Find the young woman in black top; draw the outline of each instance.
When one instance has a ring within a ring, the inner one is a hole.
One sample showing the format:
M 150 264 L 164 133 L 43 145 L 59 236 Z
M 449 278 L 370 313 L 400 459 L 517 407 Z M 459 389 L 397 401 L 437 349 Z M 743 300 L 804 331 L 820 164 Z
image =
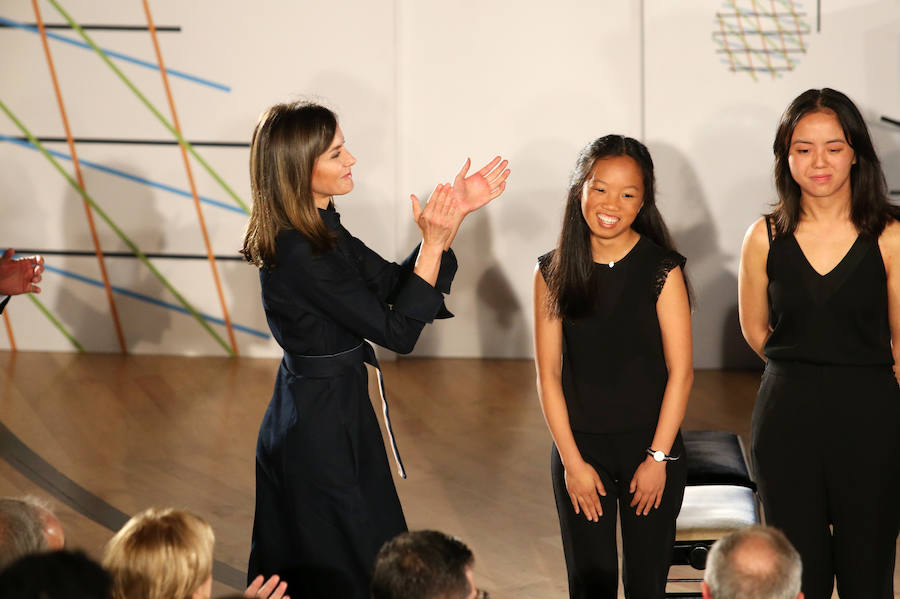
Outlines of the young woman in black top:
M 888 202 L 885 178 L 861 113 L 846 95 L 828 88 L 808 90 L 796 98 L 783 114 L 774 142 L 777 203 L 773 211 L 751 225 L 744 240 L 739 278 L 740 322 L 746 341 L 767 362 L 753 414 L 751 448 L 767 522 L 783 530 L 803 559 L 803 591 L 807 599 L 829 599 L 836 578 L 841 599 L 892 599 L 896 540 L 900 526 L 900 391 L 892 369 L 900 352 L 900 291 L 900 226 L 895 219 L 899 211 Z
M 693 378 L 689 293 L 683 273 L 684 258 L 677 253 L 655 203 L 653 164 L 646 147 L 632 138 L 610 135 L 594 141 L 582 150 L 571 179 L 561 234 L 556 250 L 541 257 L 534 278 L 535 346 L 539 396 L 553 440 L 551 470 L 572 598 L 615 598 L 618 582 L 616 539 L 617 502 L 622 521 L 624 587 L 629 599 L 662 599 L 687 472 L 679 431 Z
M 384 260 L 342 227 L 332 199 L 354 189 L 351 167 L 355 164 L 333 112 L 313 103 L 278 104 L 263 113 L 253 134 L 250 152 L 250 170 L 253 205 L 242 254 L 259 267 L 263 304 L 272 334 L 284 350 L 271 401 L 259 429 L 256 460 L 256 504 L 248 577 L 278 574 L 288 583 L 291 597 L 369 599 L 369 581 L 376 554 L 382 544 L 407 528 L 392 479 L 378 423 L 369 400 L 366 363 L 378 366 L 369 340 L 399 353 L 410 352 L 425 324 L 450 315 L 442 304 L 456 270 L 456 259 L 449 248 L 464 217 L 503 193 L 509 171 L 499 157 L 467 178 L 468 161 L 451 185 L 439 185 L 423 210 L 412 196 L 413 217 L 422 234 L 422 242 L 401 265 Z

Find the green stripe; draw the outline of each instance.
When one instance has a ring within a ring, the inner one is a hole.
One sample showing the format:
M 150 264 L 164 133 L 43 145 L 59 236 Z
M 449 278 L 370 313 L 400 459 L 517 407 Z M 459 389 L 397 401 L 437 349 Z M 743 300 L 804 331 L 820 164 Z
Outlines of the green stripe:
M 72 27 L 96 52 L 100 57 L 174 136 L 178 141 L 206 170 L 248 215 L 250 211 L 247 206 L 227 184 L 195 150 L 192 146 L 174 127 L 149 101 L 137 88 L 112 62 L 107 55 L 61 7 L 56 0 L 48 0 Z
M 30 293 L 29 292 L 28 297 L 37 307 L 55 326 L 75 347 L 80 352 L 85 352 L 84 348 L 64 326 L 59 320 L 57 320 L 37 297 Z
M 93 208 L 97 213 L 116 234 L 149 269 L 188 311 L 214 338 L 226 351 L 230 356 L 235 354 L 229 345 L 213 330 L 209 324 L 196 310 L 153 265 L 142 251 L 131 240 L 109 217 L 105 212 L 79 184 L 73 179 L 59 163 L 15 116 L 10 111 L 4 103 L 0 100 L 0 107 L 28 139 L 53 165 L 67 180 L 72 186 Z

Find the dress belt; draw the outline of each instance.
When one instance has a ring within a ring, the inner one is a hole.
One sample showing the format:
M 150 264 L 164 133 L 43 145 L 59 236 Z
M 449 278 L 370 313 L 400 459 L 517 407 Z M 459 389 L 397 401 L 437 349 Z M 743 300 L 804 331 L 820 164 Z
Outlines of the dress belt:
M 311 356 L 305 356 L 284 352 L 284 362 L 287 368 L 292 374 L 312 378 L 328 378 L 341 375 L 351 371 L 363 363 L 368 363 L 376 369 L 385 423 L 391 445 L 393 455 L 398 467 L 398 472 L 402 478 L 406 479 L 407 475 L 402 462 L 391 425 L 382 372 L 373 347 L 366 341 L 351 349 L 331 355 Z

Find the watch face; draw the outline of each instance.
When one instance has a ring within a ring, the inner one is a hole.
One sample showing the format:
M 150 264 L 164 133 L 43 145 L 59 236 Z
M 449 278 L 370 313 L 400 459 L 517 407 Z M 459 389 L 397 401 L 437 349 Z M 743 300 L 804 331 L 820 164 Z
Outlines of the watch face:
M 658 451 L 653 452 L 653 459 L 658 462 L 660 462 L 664 461 L 665 457 L 665 453 L 660 450 L 656 450 Z

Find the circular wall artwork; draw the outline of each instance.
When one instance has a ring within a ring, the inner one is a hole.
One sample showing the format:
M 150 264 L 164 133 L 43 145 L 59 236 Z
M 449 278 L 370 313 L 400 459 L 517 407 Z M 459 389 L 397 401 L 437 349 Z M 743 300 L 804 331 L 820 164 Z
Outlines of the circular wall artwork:
M 806 53 L 811 30 L 807 20 L 809 16 L 802 3 L 795 0 L 727 0 L 715 14 L 712 37 L 716 45 L 716 52 L 725 66 L 733 73 L 746 74 L 756 80 L 765 77 L 777 78 L 794 69 Z

